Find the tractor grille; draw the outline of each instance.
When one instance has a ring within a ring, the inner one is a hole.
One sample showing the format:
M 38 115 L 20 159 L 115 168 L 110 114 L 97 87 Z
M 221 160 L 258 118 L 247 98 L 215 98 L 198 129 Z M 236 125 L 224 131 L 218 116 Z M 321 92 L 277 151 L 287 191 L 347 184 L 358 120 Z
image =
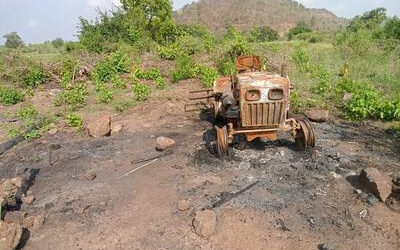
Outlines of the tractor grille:
M 284 102 L 270 102 L 268 103 L 245 103 L 244 108 L 244 112 L 241 117 L 243 126 L 269 126 L 273 127 L 278 126 L 283 123 L 284 117 Z

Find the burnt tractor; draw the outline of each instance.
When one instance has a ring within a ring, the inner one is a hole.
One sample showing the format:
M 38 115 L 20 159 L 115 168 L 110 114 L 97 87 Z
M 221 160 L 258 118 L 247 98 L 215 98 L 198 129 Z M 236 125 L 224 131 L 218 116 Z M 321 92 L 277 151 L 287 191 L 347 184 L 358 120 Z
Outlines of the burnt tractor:
M 217 154 L 221 157 L 229 153 L 229 146 L 233 143 L 235 135 L 245 135 L 249 142 L 259 138 L 268 139 L 273 141 L 277 140 L 278 133 L 290 131 L 295 140 L 298 150 L 304 151 L 309 147 L 315 147 L 315 133 L 312 125 L 307 118 L 296 119 L 288 117 L 290 102 L 290 93 L 292 86 L 288 76 L 288 69 L 287 65 L 282 65 L 280 75 L 278 74 L 261 70 L 261 61 L 259 56 L 242 56 L 237 59 L 235 64 L 238 74 L 234 76 L 225 77 L 221 77 L 216 80 L 212 89 L 194 91 L 190 92 L 190 100 L 202 101 L 185 106 L 187 111 L 195 111 L 187 107 L 202 105 L 212 109 L 215 117 L 219 125 L 215 125 Z

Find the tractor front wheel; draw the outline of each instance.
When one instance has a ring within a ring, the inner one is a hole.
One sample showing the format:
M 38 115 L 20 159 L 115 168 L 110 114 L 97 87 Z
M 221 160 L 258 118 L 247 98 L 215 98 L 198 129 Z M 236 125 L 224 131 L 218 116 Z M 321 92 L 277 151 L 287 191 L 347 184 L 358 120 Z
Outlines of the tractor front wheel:
M 213 127 L 215 128 L 217 137 L 216 150 L 219 157 L 223 157 L 228 155 L 229 153 L 228 135 L 226 126 L 224 126 L 221 128 L 217 126 Z

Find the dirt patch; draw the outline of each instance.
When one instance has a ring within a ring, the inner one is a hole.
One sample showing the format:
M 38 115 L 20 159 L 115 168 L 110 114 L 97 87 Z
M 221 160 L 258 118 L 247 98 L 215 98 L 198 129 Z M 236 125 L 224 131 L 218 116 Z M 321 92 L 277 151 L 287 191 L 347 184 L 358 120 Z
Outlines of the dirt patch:
M 356 176 L 365 167 L 377 167 L 383 174 L 392 175 L 399 172 L 399 139 L 368 125 L 357 127 L 351 124 L 316 124 L 318 138 L 316 149 L 305 153 L 297 152 L 290 135 L 283 135 L 277 142 L 259 141 L 248 144 L 238 140 L 231 152 L 231 156 L 225 159 L 216 158 L 206 139 L 211 124 L 197 115 L 188 115 L 182 110 L 187 90 L 196 86 L 196 82 L 188 81 L 170 90 L 164 95 L 155 96 L 150 102 L 136 108 L 130 113 L 112 119 L 125 126 L 121 133 L 105 138 L 88 138 L 64 130 L 31 143 L 25 142 L 1 156 L 0 171 L 1 178 L 11 178 L 21 174 L 35 172 L 35 181 L 31 188 L 36 200 L 30 205 L 23 205 L 21 209 L 31 214 L 42 214 L 46 219 L 44 226 L 37 232 L 31 233 L 25 249 L 291 249 L 318 249 L 318 245 L 326 243 L 340 249 L 399 249 L 400 214 L 381 203 L 371 205 L 360 198 L 354 190 L 360 188 Z M 192 225 L 195 211 L 211 207 L 217 216 L 216 232 L 206 240 L 196 234 Z M 174 139 L 176 143 L 172 154 L 158 159 L 130 175 L 124 176 L 127 172 L 142 166 L 141 159 L 157 157 L 160 153 L 155 150 L 158 135 Z M 177 202 L 184 199 L 190 202 L 191 210 L 183 212 L 177 209 Z M 52 165 L 48 162 L 49 144 L 61 146 L 52 155 Z M 87 179 L 88 174 L 95 174 L 96 179 Z

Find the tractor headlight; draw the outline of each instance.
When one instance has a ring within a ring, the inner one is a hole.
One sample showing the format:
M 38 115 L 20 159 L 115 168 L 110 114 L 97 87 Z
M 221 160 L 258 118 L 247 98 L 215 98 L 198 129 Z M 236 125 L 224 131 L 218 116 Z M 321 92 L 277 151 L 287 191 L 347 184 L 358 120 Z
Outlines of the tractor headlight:
M 269 100 L 277 101 L 278 100 L 282 100 L 284 98 L 284 94 L 283 89 L 270 89 L 269 94 Z
M 252 90 L 248 90 L 246 94 L 246 100 L 249 101 L 259 101 L 261 97 L 261 94 L 260 90 L 256 89 Z

